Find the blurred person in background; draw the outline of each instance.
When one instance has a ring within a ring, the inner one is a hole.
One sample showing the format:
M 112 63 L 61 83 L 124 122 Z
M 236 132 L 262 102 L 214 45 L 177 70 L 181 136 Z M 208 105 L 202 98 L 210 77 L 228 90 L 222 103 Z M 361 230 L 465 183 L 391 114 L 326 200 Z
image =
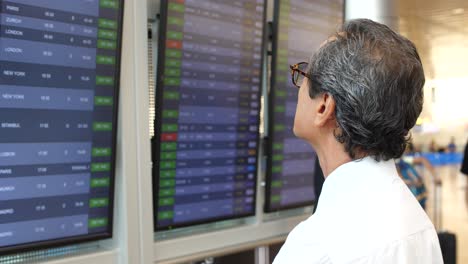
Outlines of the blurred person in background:
M 464 154 L 462 162 L 461 170 L 460 170 L 464 175 L 468 176 L 468 139 L 465 147 Z
M 396 160 L 397 169 L 401 177 L 420 204 L 423 209 L 427 208 L 426 207 L 427 195 L 427 189 L 425 185 L 423 174 L 428 171 L 433 184 L 440 184 L 441 180 L 436 173 L 435 169 L 428 159 L 422 156 L 417 155 L 414 148 L 414 144 L 410 141 L 407 146 L 405 153 L 401 158 Z M 423 170 L 417 170 L 415 166 L 421 166 Z
M 425 211 L 426 206 L 427 196 L 427 192 L 425 184 L 423 179 L 416 169 L 411 163 L 407 162 L 403 159 L 398 159 L 396 162 L 398 172 L 399 172 L 400 176 L 413 194 L 420 204 Z
M 466 190 L 465 193 L 465 200 L 467 208 L 468 208 L 468 139 L 467 142 L 465 146 L 463 159 L 462 162 L 460 170 L 460 172 L 466 176 L 467 176 Z
M 450 143 L 449 143 L 447 147 L 447 151 L 450 153 L 455 153 L 456 151 L 455 137 L 451 137 Z
M 433 152 L 433 153 L 437 152 L 437 145 L 434 139 L 432 139 L 429 145 L 429 149 L 428 147 L 429 152 Z

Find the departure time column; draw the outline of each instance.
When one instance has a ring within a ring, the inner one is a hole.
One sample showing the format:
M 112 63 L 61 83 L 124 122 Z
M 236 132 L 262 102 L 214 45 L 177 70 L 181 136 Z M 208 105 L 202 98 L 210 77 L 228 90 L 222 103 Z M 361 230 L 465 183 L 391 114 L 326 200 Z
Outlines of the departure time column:
M 262 34 L 263 27 L 261 23 L 263 15 L 263 5 L 257 2 L 247 1 L 242 2 L 244 13 L 241 19 L 242 27 L 242 41 L 239 48 L 241 52 L 239 81 L 240 85 L 239 100 L 239 116 L 237 128 L 238 135 L 236 143 L 237 150 L 240 157 L 236 160 L 237 168 L 236 174 L 234 177 L 235 190 L 234 195 L 234 212 L 237 214 L 244 214 L 253 210 L 252 203 L 254 199 L 254 195 L 257 154 L 256 134 L 258 130 L 259 107 L 260 109 L 258 94 L 260 87 L 261 52 Z

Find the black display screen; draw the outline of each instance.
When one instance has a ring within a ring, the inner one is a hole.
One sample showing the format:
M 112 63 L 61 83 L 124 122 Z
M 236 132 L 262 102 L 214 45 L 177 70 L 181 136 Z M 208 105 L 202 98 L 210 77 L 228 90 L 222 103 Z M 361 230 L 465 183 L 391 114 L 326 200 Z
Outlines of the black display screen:
M 172 0 L 161 2 L 162 18 L 160 30 L 155 130 L 155 136 L 153 152 L 155 223 L 155 229 L 160 230 L 252 215 L 255 211 L 255 203 L 259 126 L 260 103 L 265 2 L 258 0 L 217 1 L 213 0 L 200 1 L 196 0 Z
M 344 0 L 276 0 L 275 4 L 274 19 L 274 29 L 271 88 L 270 93 L 269 130 L 268 134 L 270 139 L 267 174 L 266 199 L 265 208 L 267 212 L 309 205 L 313 204 L 316 198 L 314 191 L 314 178 L 316 153 L 306 141 L 295 137 L 293 130 L 294 118 L 296 107 L 298 89 L 291 83 L 291 75 L 289 66 L 303 61 L 308 62 L 313 53 L 329 35 L 335 32 L 343 20 Z
M 5 0 L 0 2 L 0 153 L 0 253 L 79 242 L 110 237 L 112 232 L 116 130 L 123 1 L 113 0 Z

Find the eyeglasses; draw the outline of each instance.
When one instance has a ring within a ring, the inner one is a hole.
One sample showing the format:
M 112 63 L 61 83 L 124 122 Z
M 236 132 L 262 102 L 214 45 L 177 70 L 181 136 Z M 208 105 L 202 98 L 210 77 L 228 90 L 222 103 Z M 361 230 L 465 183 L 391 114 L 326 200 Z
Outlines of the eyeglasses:
M 299 63 L 292 65 L 290 65 L 292 79 L 292 83 L 299 89 L 304 79 L 304 77 L 308 77 L 309 78 L 308 74 L 306 72 L 308 65 L 308 63 L 306 62 L 299 62 Z

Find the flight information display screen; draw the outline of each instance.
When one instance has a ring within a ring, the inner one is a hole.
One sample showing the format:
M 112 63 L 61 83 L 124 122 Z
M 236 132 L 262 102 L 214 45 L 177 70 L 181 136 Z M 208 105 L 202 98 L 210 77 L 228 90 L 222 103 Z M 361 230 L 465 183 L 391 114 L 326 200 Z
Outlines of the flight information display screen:
M 117 103 L 120 60 L 121 28 L 123 1 L 113 0 L 5 0 L 1 2 L 0 21 L 0 244 L 0 252 L 12 251 L 72 243 L 109 237 L 112 235 L 112 225 Z
M 204 1 L 192 0 L 171 0 L 162 2 L 162 18 L 160 31 L 155 130 L 155 141 L 153 152 L 155 222 L 155 229 L 159 230 L 251 215 L 255 212 L 255 203 L 262 61 L 264 19 L 265 1 L 237 0 L 208 0 Z
M 289 66 L 303 61 L 308 62 L 310 57 L 329 36 L 337 30 L 338 26 L 342 23 L 344 11 L 344 0 L 277 0 L 275 4 L 274 19 L 274 32 L 272 66 L 272 87 L 270 91 L 269 128 L 268 134 L 270 139 L 267 174 L 266 201 L 265 208 L 267 212 L 313 204 L 315 199 L 313 175 L 316 169 L 315 164 L 316 154 L 312 147 L 304 140 L 296 138 L 293 132 L 294 117 L 296 108 L 298 89 L 291 83 L 291 75 Z

